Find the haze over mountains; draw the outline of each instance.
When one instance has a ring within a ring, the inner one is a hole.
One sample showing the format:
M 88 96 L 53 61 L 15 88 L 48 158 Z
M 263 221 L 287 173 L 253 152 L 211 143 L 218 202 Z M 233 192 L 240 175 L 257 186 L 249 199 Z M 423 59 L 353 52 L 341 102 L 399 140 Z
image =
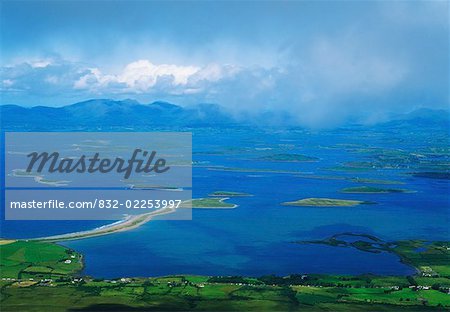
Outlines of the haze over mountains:
M 48 107 L 44 106 L 26 107 L 15 105 L 0 105 L 3 129 L 12 129 L 20 127 L 38 129 L 50 126 L 54 128 L 90 128 L 94 127 L 103 128 L 112 128 L 116 127 L 129 128 L 157 127 L 161 128 L 184 127 L 202 127 L 206 126 L 215 127 L 238 125 L 296 126 L 294 117 L 287 113 L 263 112 L 249 116 L 241 116 L 237 118 L 218 105 L 212 104 L 201 104 L 185 107 L 161 101 L 154 102 L 150 104 L 142 104 L 134 100 L 122 100 L 94 99 L 60 107 Z M 407 125 L 412 126 L 437 126 L 448 127 L 450 123 L 450 116 L 447 110 L 435 110 L 422 108 L 407 114 L 398 115 L 383 124 L 393 126 Z
M 131 127 L 154 126 L 160 127 L 181 126 L 191 126 L 189 125 L 201 126 L 216 125 L 233 123 L 233 119 L 221 110 L 219 106 L 210 104 L 201 104 L 194 107 L 185 108 L 165 102 L 154 102 L 150 104 L 141 104 L 133 100 L 127 100 L 119 101 L 104 99 L 95 99 L 60 107 L 52 107 L 38 106 L 27 108 L 15 105 L 6 105 L 0 106 L 0 111 L 2 115 L 2 122 L 5 127 L 21 125 L 35 126 L 44 125 L 50 123 L 55 127 L 72 126 L 87 127 L 91 126 L 106 127 Z

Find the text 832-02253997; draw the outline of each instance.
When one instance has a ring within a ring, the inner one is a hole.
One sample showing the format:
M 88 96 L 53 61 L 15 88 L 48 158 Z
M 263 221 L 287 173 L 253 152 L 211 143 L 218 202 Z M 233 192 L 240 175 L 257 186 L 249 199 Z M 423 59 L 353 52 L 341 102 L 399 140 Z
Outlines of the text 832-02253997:
M 161 200 L 157 199 L 155 200 L 149 199 L 147 200 L 144 199 L 140 200 L 127 200 L 123 203 L 117 200 L 98 200 L 98 208 L 118 208 L 123 206 L 128 209 L 144 209 L 175 208 L 175 209 L 179 207 L 182 201 L 180 200 Z

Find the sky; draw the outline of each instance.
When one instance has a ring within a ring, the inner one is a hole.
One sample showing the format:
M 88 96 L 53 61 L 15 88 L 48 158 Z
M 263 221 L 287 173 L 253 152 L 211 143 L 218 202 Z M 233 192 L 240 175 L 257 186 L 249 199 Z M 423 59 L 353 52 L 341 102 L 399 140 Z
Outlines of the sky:
M 339 124 L 350 120 L 371 123 L 419 108 L 449 108 L 449 1 L 252 1 L 96 1 L 17 1 L 5 0 L 1 3 L 0 40 L 0 104 L 61 106 L 93 98 L 132 99 L 145 103 L 162 100 L 184 106 L 202 103 L 216 103 L 234 114 L 247 116 L 264 112 L 288 113 L 302 125 Z

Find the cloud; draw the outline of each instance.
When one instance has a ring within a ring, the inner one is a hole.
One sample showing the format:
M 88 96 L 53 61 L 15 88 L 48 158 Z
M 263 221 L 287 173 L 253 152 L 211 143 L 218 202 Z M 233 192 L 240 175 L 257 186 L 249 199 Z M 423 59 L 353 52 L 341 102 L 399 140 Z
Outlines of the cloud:
M 53 54 L 20 59 L 0 68 L 2 103 L 61 105 L 92 98 L 133 98 L 145 103 L 157 100 L 167 100 L 183 106 L 207 102 L 220 104 L 239 118 L 251 118 L 265 112 L 269 116 L 289 116 L 289 120 L 298 124 L 317 127 L 338 125 L 347 122 L 375 122 L 396 113 L 408 112 L 420 107 L 440 108 L 449 106 L 449 46 L 448 42 L 449 26 L 448 3 L 435 1 L 412 4 L 404 2 L 363 2 L 349 6 L 342 4 L 336 5 L 332 15 L 311 4 L 298 4 L 302 9 L 283 11 L 282 15 L 272 15 L 272 7 L 265 12 L 270 19 L 264 20 L 254 15 L 254 27 L 242 32 L 233 24 L 222 36 L 208 30 L 208 41 L 183 28 L 183 36 L 178 31 L 170 31 L 170 36 L 163 35 L 166 28 L 160 34 L 151 32 L 143 34 L 130 28 L 130 35 L 118 36 L 106 54 L 103 43 L 98 49 L 93 49 L 94 41 L 87 46 L 79 45 L 83 52 L 79 58 L 64 54 L 66 58 Z M 205 29 L 199 26 L 188 30 L 201 33 Z M 66 45 L 54 43 L 60 48 Z M 296 16 L 302 12 L 302 19 Z M 84 31 L 81 38 L 86 39 Z
M 112 91 L 133 94 L 152 93 L 156 91 L 164 91 L 170 94 L 188 94 L 199 93 L 203 91 L 202 87 L 209 82 L 217 82 L 224 78 L 232 75 L 238 71 L 237 67 L 229 66 L 223 66 L 216 64 L 210 64 L 202 68 L 197 66 L 183 66 L 171 64 L 154 64 L 148 60 L 140 60 L 129 63 L 125 66 L 122 71 L 116 74 L 105 74 L 98 68 L 89 68 L 87 73 L 74 82 L 74 89 L 81 90 L 95 91 L 105 93 Z
M 230 65 L 211 64 L 201 67 L 189 65 L 185 66 L 172 64 L 155 64 L 148 60 L 137 60 L 126 65 L 117 73 L 107 73 L 102 68 L 88 66 L 84 64 L 62 60 L 48 60 L 34 61 L 5 66 L 0 69 L 3 80 L 2 85 L 2 92 L 6 93 L 19 91 L 31 94 L 56 94 L 56 91 L 63 89 L 69 93 L 92 94 L 153 94 L 163 91 L 169 94 L 197 93 L 205 92 L 205 87 L 222 80 L 233 76 L 241 70 L 239 67 Z
M 26 96 L 32 98 L 40 97 L 45 98 L 54 96 L 58 94 L 69 92 L 73 93 L 72 83 L 87 73 L 87 69 L 80 64 L 61 60 L 40 60 L 38 61 L 30 61 L 8 66 L 4 66 L 0 68 L 0 74 L 2 81 L 0 88 L 2 95 L 2 102 L 5 97 L 10 98 Z
M 287 56 L 296 61 L 284 62 L 270 68 L 258 66 L 245 67 L 227 64 L 209 64 L 202 67 L 190 65 L 162 64 L 155 64 L 148 60 L 138 60 L 125 65 L 117 72 L 108 72 L 101 68 L 59 59 L 27 62 L 1 68 L 2 80 L 1 86 L 3 94 L 14 96 L 27 93 L 31 98 L 56 98 L 61 99 L 63 94 L 69 99 L 80 100 L 97 97 L 120 98 L 136 98 L 141 101 L 148 102 L 162 99 L 185 105 L 207 102 L 218 103 L 239 118 L 251 118 L 262 113 L 289 115 L 290 122 L 313 127 L 332 126 L 350 120 L 376 121 L 393 102 L 383 103 L 383 97 L 389 97 L 390 93 L 397 90 L 408 80 L 409 70 L 408 64 L 397 58 L 374 51 L 363 44 L 352 33 L 338 38 L 320 37 L 306 49 L 296 46 L 291 47 Z

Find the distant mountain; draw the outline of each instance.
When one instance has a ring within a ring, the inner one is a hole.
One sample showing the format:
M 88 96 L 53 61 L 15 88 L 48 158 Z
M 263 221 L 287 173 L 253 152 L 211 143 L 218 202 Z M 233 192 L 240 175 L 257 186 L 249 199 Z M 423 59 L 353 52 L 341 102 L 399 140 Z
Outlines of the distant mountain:
M 389 126 L 407 126 L 424 127 L 431 126 L 446 127 L 450 127 L 450 113 L 448 110 L 440 109 L 435 110 L 426 108 L 420 108 L 409 113 L 396 116 L 390 121 L 383 124 Z
M 38 106 L 27 108 L 15 105 L 0 105 L 0 114 L 2 121 L 2 128 L 8 130 L 18 130 L 22 129 L 31 130 L 106 130 L 111 129 L 134 130 L 165 129 L 175 129 L 183 127 L 228 127 L 236 125 L 248 125 L 262 127 L 291 127 L 297 125 L 295 116 L 286 111 L 262 111 L 257 114 L 246 115 L 242 113 L 238 122 L 219 105 L 211 104 L 201 104 L 185 107 L 180 106 L 166 102 L 159 101 L 148 104 L 142 104 L 134 100 L 127 100 L 93 99 L 62 107 L 52 107 Z M 398 115 L 389 122 L 375 125 L 375 127 L 384 129 L 413 127 L 428 128 L 434 127 L 446 128 L 450 127 L 450 113 L 445 110 L 419 109 L 407 114 Z
M 214 126 L 233 124 L 234 120 L 217 105 L 209 104 L 202 104 L 185 108 L 169 103 L 160 101 L 149 104 L 142 104 L 133 100 L 118 101 L 106 99 L 94 99 L 58 108 L 38 106 L 29 108 L 13 105 L 0 105 L 0 111 L 2 118 L 2 126 L 6 129 L 15 129 L 20 128 L 33 129 L 48 128 L 52 129 L 65 128 L 86 128 L 90 129 L 119 127 L 124 128 L 146 128 L 150 127 L 163 128 Z

